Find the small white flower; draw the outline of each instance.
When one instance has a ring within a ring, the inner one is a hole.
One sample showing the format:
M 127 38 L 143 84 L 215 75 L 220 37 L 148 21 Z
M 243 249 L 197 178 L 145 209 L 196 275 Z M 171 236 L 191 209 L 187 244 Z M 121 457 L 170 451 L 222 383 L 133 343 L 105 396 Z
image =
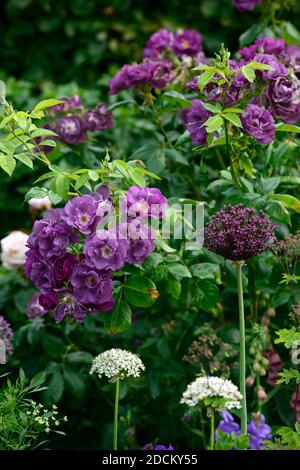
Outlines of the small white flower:
M 189 384 L 186 390 L 183 394 L 180 403 L 193 407 L 201 403 L 206 398 L 224 398 L 225 400 L 224 408 L 227 409 L 236 408 L 240 408 L 242 396 L 237 387 L 230 380 L 226 380 L 218 377 L 208 376 L 198 377 L 196 380 Z
M 51 202 L 48 196 L 46 196 L 42 198 L 32 198 L 28 200 L 29 209 L 32 211 L 46 210 L 51 209 L 52 205 L 51 206 Z
M 113 348 L 102 353 L 95 357 L 92 363 L 92 366 L 90 370 L 90 374 L 97 373 L 99 377 L 106 376 L 111 383 L 119 379 L 123 379 L 131 376 L 136 377 L 140 376 L 141 371 L 145 370 L 145 367 L 140 358 L 136 355 L 128 351 L 120 349 L 115 349 Z
M 4 267 L 9 268 L 15 268 L 22 267 L 25 262 L 25 253 L 28 249 L 26 245 L 28 239 L 28 235 L 21 231 L 13 231 L 7 236 L 1 240 L 1 249 L 2 251 L 1 256 L 1 260 Z

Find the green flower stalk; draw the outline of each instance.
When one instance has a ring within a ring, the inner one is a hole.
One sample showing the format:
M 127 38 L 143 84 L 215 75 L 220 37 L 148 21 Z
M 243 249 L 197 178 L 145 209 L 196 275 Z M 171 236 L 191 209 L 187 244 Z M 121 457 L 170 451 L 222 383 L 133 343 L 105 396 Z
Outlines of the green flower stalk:
M 140 358 L 136 355 L 128 351 L 120 349 L 110 349 L 100 354 L 94 358 L 90 371 L 90 374 L 96 373 L 99 378 L 106 377 L 110 383 L 116 383 L 115 392 L 114 419 L 113 450 L 118 450 L 118 431 L 119 409 L 119 395 L 120 381 L 130 377 L 139 377 L 141 372 L 145 370 L 145 367 Z

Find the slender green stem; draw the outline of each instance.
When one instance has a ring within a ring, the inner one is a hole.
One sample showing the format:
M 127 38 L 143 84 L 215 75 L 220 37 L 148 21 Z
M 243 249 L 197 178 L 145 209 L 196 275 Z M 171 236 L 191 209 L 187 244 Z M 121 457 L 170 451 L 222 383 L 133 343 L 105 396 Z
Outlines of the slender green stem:
M 241 404 L 241 428 L 242 434 L 247 434 L 247 415 L 246 392 L 246 364 L 245 341 L 245 328 L 244 305 L 243 295 L 242 272 L 242 264 L 244 264 L 240 261 L 236 263 L 237 284 L 238 292 L 239 316 L 240 342 L 240 391 L 243 396 Z
M 214 408 L 211 408 L 210 411 L 211 415 L 211 419 L 210 424 L 211 424 L 210 441 L 210 450 L 214 450 L 214 446 L 215 438 L 214 436 L 215 432 L 215 413 Z
M 115 399 L 114 419 L 114 427 L 113 446 L 113 450 L 117 450 L 118 430 L 118 414 L 119 394 L 119 380 L 118 378 L 116 382 Z

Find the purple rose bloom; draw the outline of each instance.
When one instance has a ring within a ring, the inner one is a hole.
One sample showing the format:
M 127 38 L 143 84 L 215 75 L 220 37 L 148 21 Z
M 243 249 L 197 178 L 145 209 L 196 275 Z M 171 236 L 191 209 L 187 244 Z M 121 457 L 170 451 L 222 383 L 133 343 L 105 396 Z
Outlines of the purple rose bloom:
M 189 108 L 183 108 L 179 109 L 178 113 L 178 117 L 183 124 L 186 125 L 187 123 L 187 117 L 189 110 Z
M 40 305 L 47 311 L 52 310 L 58 303 L 58 297 L 56 292 L 52 291 L 48 292 L 39 294 L 39 298 L 38 300 Z
M 138 219 L 134 219 L 126 223 L 120 224 L 119 229 L 120 237 L 129 241 L 129 246 L 127 254 L 126 261 L 130 264 L 138 264 L 142 263 L 149 254 L 155 249 L 155 245 L 153 241 L 155 235 L 152 229 L 147 225 L 142 222 Z
M 105 104 L 98 104 L 96 110 L 88 109 L 85 113 L 84 119 L 84 123 L 85 129 L 92 131 L 100 131 L 108 129 L 113 126 L 113 115 Z
M 31 251 L 36 256 L 40 256 L 46 259 L 60 257 L 64 255 L 68 244 L 78 242 L 78 237 L 75 233 L 62 219 L 62 210 L 53 209 L 47 211 L 43 219 L 35 222 L 27 244 L 30 249 L 26 254 L 27 258 L 29 256 Z
M 300 73 L 300 47 L 297 45 L 291 45 L 287 47 L 286 51 L 287 59 L 286 57 L 286 62 L 288 66 L 293 68 L 296 74 L 299 75 Z
M 192 141 L 196 144 L 201 145 L 201 146 L 206 145 L 207 133 L 204 124 L 211 115 L 211 112 L 210 112 L 204 108 L 200 100 L 194 99 L 192 103 L 187 114 L 187 119 L 186 117 L 187 124 L 187 128 L 190 133 Z
M 6 358 L 10 357 L 12 355 L 13 351 L 13 331 L 10 325 L 1 314 L 0 316 L 0 340 L 2 340 L 4 344 L 5 348 L 5 352 Z
M 39 299 L 39 295 L 41 295 L 37 292 L 38 293 L 33 294 L 27 305 L 26 313 L 28 318 L 32 319 L 32 318 L 44 316 L 47 312 L 44 307 L 40 304 Z
M 84 195 L 75 197 L 66 203 L 63 213 L 62 218 L 70 227 L 78 229 L 81 233 L 88 234 L 92 233 L 95 229 L 101 218 L 98 213 L 99 204 L 95 198 L 91 195 Z
M 244 131 L 248 134 L 252 136 L 259 142 L 265 144 L 269 144 L 274 140 L 275 136 L 275 123 L 273 118 L 271 114 L 268 110 L 254 104 L 247 105 L 245 112 L 241 116 L 241 120 L 243 127 Z
M 260 414 L 258 416 L 253 418 L 247 428 L 250 438 L 250 449 L 261 450 L 264 448 L 263 441 L 272 439 L 272 435 L 271 428 L 265 421 L 265 417 Z
M 239 50 L 239 52 L 243 57 L 247 61 L 251 61 L 257 53 L 268 54 L 273 54 L 277 56 L 283 57 L 286 52 L 286 48 L 285 43 L 283 39 L 276 39 L 266 36 L 256 40 L 254 43 Z
M 51 263 L 42 259 L 36 259 L 32 261 L 29 269 L 28 270 L 29 278 L 32 280 L 37 289 L 41 292 L 46 292 L 50 290 L 54 287 L 54 282 Z
M 188 29 L 180 33 L 176 34 L 174 41 L 173 48 L 175 54 L 180 57 L 184 55 L 188 55 L 193 56 L 197 54 L 200 51 L 202 43 L 202 38 L 199 32 L 193 29 Z
M 64 257 L 58 258 L 54 261 L 53 268 L 53 276 L 55 283 L 56 287 L 57 286 L 64 282 L 68 280 L 70 276 L 78 262 L 76 256 L 70 253 L 66 253 Z
M 167 205 L 167 201 L 158 188 L 147 188 L 136 186 L 132 186 L 127 190 L 125 198 L 121 202 L 121 208 L 123 212 L 129 217 L 144 218 L 150 217 L 157 218 L 161 218 L 164 216 Z
M 194 76 L 192 80 L 188 81 L 185 85 L 186 87 L 194 90 L 198 92 L 199 92 L 198 82 L 199 80 L 199 76 Z
M 220 430 L 225 433 L 229 434 L 234 433 L 236 433 L 237 437 L 241 433 L 239 425 L 235 422 L 233 417 L 228 411 L 224 411 L 220 413 L 222 418 L 222 419 L 218 425 L 215 432 L 215 440 L 219 439 L 218 438 L 218 430 Z
M 173 446 L 170 443 L 168 447 L 167 447 L 163 445 L 159 444 L 155 446 L 154 450 L 174 450 Z
M 85 261 L 88 266 L 93 267 L 99 270 L 117 270 L 124 266 L 129 244 L 127 240 L 119 239 L 108 230 L 97 230 L 95 234 L 86 239 L 83 251 L 85 255 Z
M 286 123 L 293 124 L 297 123 L 300 118 L 300 80 L 293 79 L 289 76 L 283 76 L 271 81 L 268 87 L 267 93 L 271 106 L 273 114 L 279 119 Z
M 66 100 L 65 111 L 68 111 L 73 109 L 77 109 L 82 107 L 82 103 L 81 99 L 79 95 L 75 95 L 70 98 Z
M 60 298 L 58 304 L 55 309 L 54 314 L 55 321 L 58 323 L 62 321 L 66 316 L 72 316 L 78 322 L 82 322 L 86 316 L 88 312 L 78 301 L 72 294 L 66 291 Z
M 280 76 L 287 75 L 288 71 L 284 65 L 278 62 L 277 58 L 269 54 L 256 54 L 253 60 L 257 62 L 271 66 L 273 70 L 258 70 L 257 73 L 261 76 L 263 80 L 266 80 L 275 79 Z
M 241 261 L 246 260 L 269 249 L 270 245 L 275 239 L 274 231 L 277 226 L 271 222 L 262 211 L 257 216 L 255 209 L 250 208 L 246 208 L 241 204 L 233 206 L 229 205 L 225 206 L 213 215 L 209 223 L 205 228 L 205 237 L 204 246 L 211 251 L 216 253 L 231 261 Z
M 150 68 L 150 74 L 148 82 L 153 88 L 160 89 L 164 88 L 175 76 L 175 74 L 172 70 L 172 63 L 166 60 L 161 60 L 157 61 L 150 61 L 146 63 Z
M 263 0 L 233 0 L 233 3 L 239 11 L 243 12 L 251 10 L 257 6 Z
M 174 40 L 174 33 L 166 29 L 160 29 L 160 30 L 152 34 L 148 40 L 146 44 L 146 48 L 144 50 L 144 57 L 157 57 L 162 52 L 166 49 L 170 49 L 172 47 Z
M 110 92 L 111 95 L 115 94 L 122 90 L 127 88 L 126 82 L 126 78 L 127 70 L 129 66 L 128 65 L 124 65 L 109 82 L 109 86 Z
M 152 61 L 149 61 L 130 66 L 127 67 L 126 72 L 125 78 L 126 88 L 134 88 L 140 85 L 143 85 L 148 83 L 150 79 L 150 77 L 152 70 Z
M 61 118 L 56 121 L 54 130 L 65 143 L 77 145 L 81 143 L 86 140 L 86 134 L 84 130 L 83 122 L 81 120 L 78 116 L 66 116 Z
M 112 292 L 113 284 L 109 273 L 104 271 L 100 272 L 83 263 L 78 265 L 74 271 L 71 278 L 71 284 L 73 288 L 73 293 L 80 302 L 84 304 L 93 304 L 99 306 L 112 300 Z

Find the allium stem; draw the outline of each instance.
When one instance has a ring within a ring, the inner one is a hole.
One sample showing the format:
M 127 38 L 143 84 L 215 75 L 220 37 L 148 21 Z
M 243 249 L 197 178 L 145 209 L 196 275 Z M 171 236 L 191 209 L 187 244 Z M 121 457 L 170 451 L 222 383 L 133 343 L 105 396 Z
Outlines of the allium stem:
M 239 315 L 240 344 L 240 391 L 243 397 L 241 401 L 241 430 L 242 434 L 247 434 L 247 415 L 246 392 L 246 363 L 245 340 L 245 328 L 244 305 L 243 293 L 242 272 L 242 262 L 237 260 L 236 265 L 237 283 L 238 293 Z
M 118 430 L 118 414 L 119 394 L 119 379 L 117 379 L 116 383 L 115 396 L 115 400 L 114 419 L 114 429 L 113 446 L 113 450 L 117 450 Z
M 210 441 L 210 450 L 214 450 L 215 434 L 215 412 L 214 408 L 211 408 L 210 410 L 211 418 L 210 425 L 211 423 Z

